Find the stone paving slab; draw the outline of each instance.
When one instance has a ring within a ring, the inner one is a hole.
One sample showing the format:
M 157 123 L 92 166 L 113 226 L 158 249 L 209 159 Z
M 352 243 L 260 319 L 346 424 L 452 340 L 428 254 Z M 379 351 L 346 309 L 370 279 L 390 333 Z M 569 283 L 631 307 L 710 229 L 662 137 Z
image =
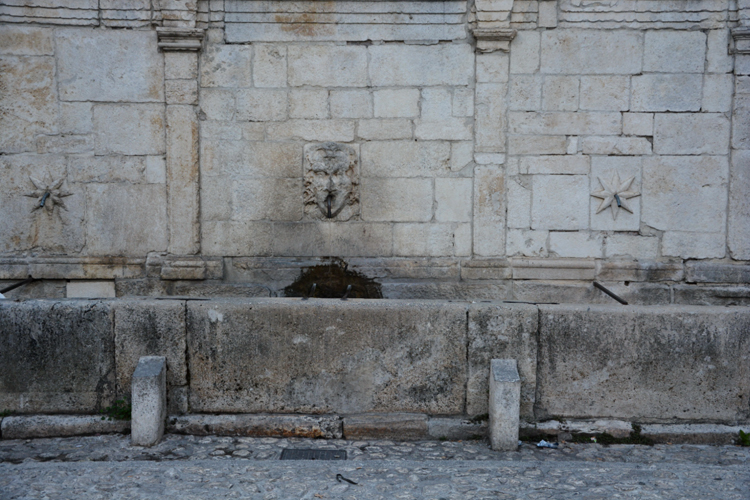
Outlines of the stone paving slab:
M 170 497 L 192 498 L 315 499 L 319 498 L 366 499 L 390 498 L 421 499 L 541 498 L 750 499 L 750 449 L 736 446 L 678 445 L 636 446 L 562 443 L 558 449 L 543 449 L 526 442 L 515 452 L 493 452 L 486 441 L 432 441 L 410 442 L 166 435 L 160 444 L 151 448 L 132 446 L 128 435 L 104 435 L 84 437 L 0 441 L 0 499 L 72 498 L 143 499 Z M 343 449 L 349 454 L 347 462 L 279 461 L 281 451 L 286 448 Z M 338 473 L 360 484 L 353 485 L 335 480 Z

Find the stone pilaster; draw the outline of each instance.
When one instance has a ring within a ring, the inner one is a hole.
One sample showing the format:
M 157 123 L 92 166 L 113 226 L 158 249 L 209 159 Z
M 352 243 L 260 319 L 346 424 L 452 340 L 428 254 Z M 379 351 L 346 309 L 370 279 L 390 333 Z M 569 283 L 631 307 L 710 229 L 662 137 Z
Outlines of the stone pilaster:
M 739 260 L 750 260 L 750 199 L 748 195 L 750 191 L 750 0 L 739 0 L 738 5 L 740 26 L 733 29 L 735 63 L 734 67 L 735 79 L 735 94 L 733 103 L 729 197 L 728 212 L 728 247 L 732 258 Z
M 166 132 L 166 167 L 168 202 L 169 237 L 169 254 L 190 255 L 200 252 L 199 191 L 199 134 L 196 107 L 198 103 L 198 56 L 203 36 L 203 30 L 181 27 L 173 28 L 158 28 L 159 46 L 164 53 L 165 60 Z
M 477 165 L 474 170 L 473 247 L 474 256 L 492 257 L 505 255 L 505 174 L 504 169 L 506 146 L 506 101 L 509 72 L 509 56 L 510 44 L 517 32 L 510 28 L 510 13 L 513 4 L 512 0 L 495 1 L 479 0 L 475 3 L 476 26 L 472 31 L 476 41 L 475 69 L 476 73 L 474 158 Z

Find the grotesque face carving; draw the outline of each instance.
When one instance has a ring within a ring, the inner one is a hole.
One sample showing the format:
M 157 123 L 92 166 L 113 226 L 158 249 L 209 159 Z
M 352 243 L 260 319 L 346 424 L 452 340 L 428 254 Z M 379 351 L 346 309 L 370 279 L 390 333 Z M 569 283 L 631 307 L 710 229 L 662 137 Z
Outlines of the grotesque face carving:
M 324 218 L 342 220 L 347 220 L 355 215 L 358 204 L 357 179 L 357 158 L 356 151 L 352 147 L 332 142 L 307 145 L 305 149 L 305 212 L 313 218 Z

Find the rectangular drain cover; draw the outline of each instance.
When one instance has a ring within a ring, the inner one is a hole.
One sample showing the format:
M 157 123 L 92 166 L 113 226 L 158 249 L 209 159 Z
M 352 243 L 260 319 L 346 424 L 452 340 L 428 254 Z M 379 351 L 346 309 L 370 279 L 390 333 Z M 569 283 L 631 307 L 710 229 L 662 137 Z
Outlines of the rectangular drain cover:
M 345 450 L 327 450 L 305 449 L 283 449 L 280 460 L 346 460 L 347 454 Z

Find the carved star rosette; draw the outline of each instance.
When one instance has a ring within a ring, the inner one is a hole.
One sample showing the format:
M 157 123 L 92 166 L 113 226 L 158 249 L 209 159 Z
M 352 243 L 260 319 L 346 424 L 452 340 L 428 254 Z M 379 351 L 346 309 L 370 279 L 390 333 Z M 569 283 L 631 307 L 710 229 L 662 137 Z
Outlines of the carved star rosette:
M 602 189 L 592 192 L 591 196 L 602 200 L 596 212 L 598 214 L 610 207 L 615 221 L 621 208 L 633 214 L 633 210 L 627 202 L 628 199 L 640 196 L 640 192 L 630 189 L 635 177 L 631 177 L 623 181 L 620 180 L 619 173 L 615 173 L 609 183 L 598 177 Z
M 30 175 L 29 177 L 31 182 L 34 186 L 35 190 L 23 195 L 27 197 L 36 198 L 37 201 L 32 209 L 32 212 L 43 209 L 49 214 L 53 213 L 55 206 L 59 206 L 63 209 L 67 211 L 63 198 L 70 196 L 74 193 L 69 192 L 63 188 L 65 177 L 61 177 L 58 179 L 53 179 L 48 173 L 41 179 Z

